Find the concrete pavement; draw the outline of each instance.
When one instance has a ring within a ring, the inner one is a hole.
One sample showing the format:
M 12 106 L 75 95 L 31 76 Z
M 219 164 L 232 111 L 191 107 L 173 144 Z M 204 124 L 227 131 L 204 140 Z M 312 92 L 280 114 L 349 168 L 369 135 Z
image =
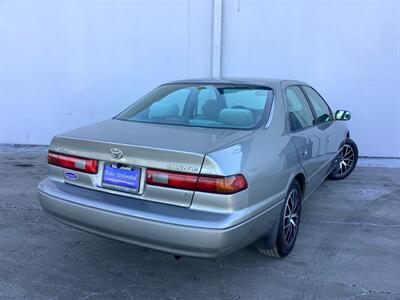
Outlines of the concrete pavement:
M 400 168 L 358 167 L 349 178 L 341 181 L 325 181 L 303 206 L 302 221 L 296 245 L 291 255 L 284 259 L 265 258 L 254 249 L 247 248 L 226 257 L 215 259 L 198 259 L 185 257 L 177 261 L 171 255 L 110 240 L 73 229 L 55 221 L 43 213 L 37 201 L 35 189 L 38 181 L 47 174 L 45 147 L 17 147 L 1 146 L 0 151 L 0 298 L 31 299 L 89 299 L 121 299 L 125 298 L 144 299 L 295 299 L 400 299 Z

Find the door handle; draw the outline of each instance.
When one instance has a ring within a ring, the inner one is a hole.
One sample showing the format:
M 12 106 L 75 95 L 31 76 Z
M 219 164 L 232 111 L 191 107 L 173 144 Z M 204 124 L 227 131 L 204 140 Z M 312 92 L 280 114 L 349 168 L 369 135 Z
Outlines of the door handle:
M 308 154 L 308 150 L 306 149 L 305 148 L 302 152 L 302 155 L 303 157 L 307 155 Z
M 331 141 L 331 137 L 329 136 L 326 137 L 327 142 L 330 142 Z

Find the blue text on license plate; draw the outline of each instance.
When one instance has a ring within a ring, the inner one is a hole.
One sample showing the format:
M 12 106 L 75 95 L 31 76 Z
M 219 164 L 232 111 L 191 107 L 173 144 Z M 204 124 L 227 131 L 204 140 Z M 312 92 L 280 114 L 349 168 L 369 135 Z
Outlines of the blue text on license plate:
M 103 185 L 123 190 L 132 191 L 138 191 L 140 183 L 140 175 L 141 171 L 140 168 L 119 168 L 114 166 L 110 164 L 106 164 L 104 168 L 103 177 Z

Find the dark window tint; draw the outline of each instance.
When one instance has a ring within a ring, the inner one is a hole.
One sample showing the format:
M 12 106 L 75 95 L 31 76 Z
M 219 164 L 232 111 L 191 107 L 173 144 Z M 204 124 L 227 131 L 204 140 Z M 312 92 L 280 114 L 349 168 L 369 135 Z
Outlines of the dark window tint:
M 318 124 L 327 122 L 332 121 L 332 116 L 329 108 L 325 101 L 322 98 L 313 88 L 307 86 L 303 86 L 303 88 L 311 103 L 312 107 L 313 107 L 316 114 Z
M 292 86 L 286 89 L 286 95 L 288 102 L 288 109 L 290 125 L 292 131 L 296 131 L 300 129 L 308 127 L 313 125 L 313 115 L 308 103 L 301 89 L 297 86 Z

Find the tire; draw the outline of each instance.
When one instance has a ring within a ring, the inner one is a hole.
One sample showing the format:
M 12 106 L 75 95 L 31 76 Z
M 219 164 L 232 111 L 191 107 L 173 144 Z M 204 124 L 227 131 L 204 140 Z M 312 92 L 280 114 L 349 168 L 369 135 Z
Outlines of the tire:
M 356 144 L 351 138 L 347 138 L 343 147 L 343 149 L 335 160 L 335 167 L 331 173 L 328 176 L 329 179 L 336 180 L 344 179 L 351 174 L 356 166 L 358 159 L 358 149 Z
M 260 253 L 267 256 L 276 257 L 286 257 L 292 250 L 296 240 L 300 222 L 301 212 L 301 205 L 302 197 L 300 185 L 296 179 L 291 185 L 287 194 L 285 203 L 281 211 L 275 244 L 272 248 L 267 246 L 266 238 L 261 238 L 255 245 Z

